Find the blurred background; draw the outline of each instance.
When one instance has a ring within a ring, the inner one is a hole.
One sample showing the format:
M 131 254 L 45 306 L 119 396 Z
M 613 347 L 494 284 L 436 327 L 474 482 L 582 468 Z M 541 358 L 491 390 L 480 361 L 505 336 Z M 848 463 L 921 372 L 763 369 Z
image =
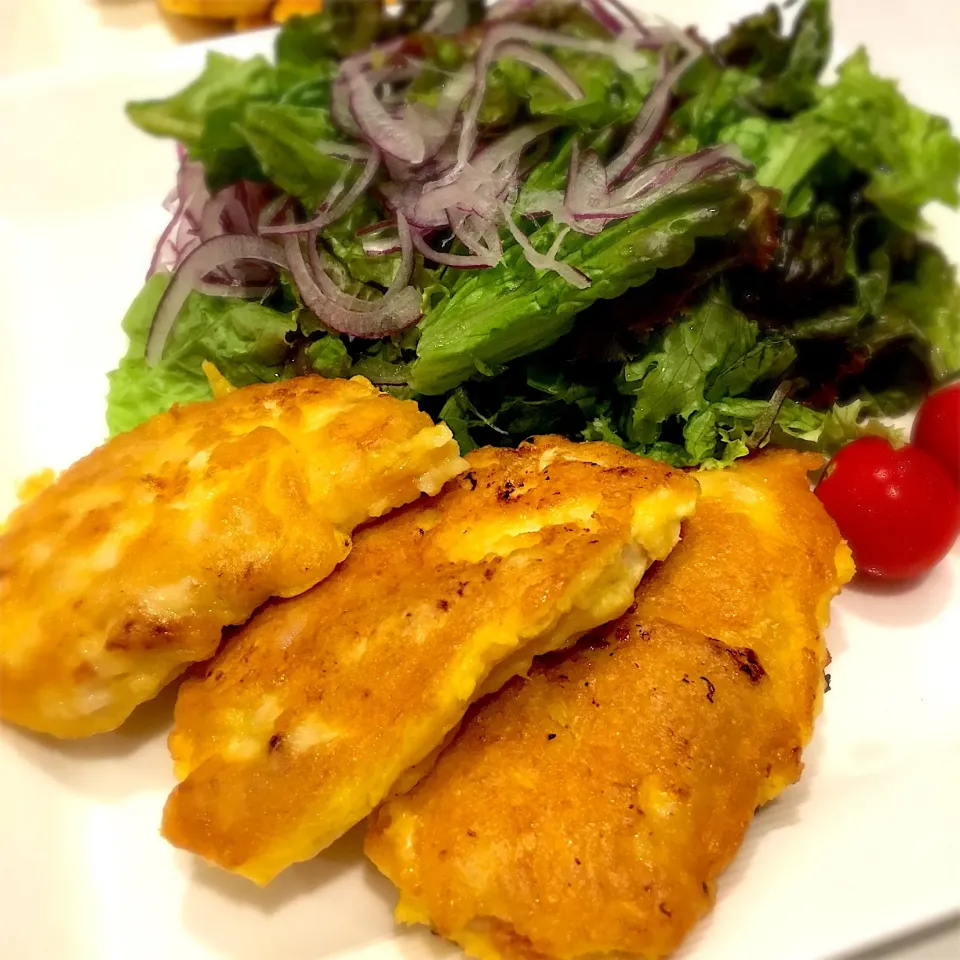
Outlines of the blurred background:
M 0 76 L 63 65 L 102 64 L 106 59 L 165 49 L 178 42 L 202 39 L 230 31 L 260 28 L 299 13 L 315 12 L 322 6 L 322 0 L 0 0 Z

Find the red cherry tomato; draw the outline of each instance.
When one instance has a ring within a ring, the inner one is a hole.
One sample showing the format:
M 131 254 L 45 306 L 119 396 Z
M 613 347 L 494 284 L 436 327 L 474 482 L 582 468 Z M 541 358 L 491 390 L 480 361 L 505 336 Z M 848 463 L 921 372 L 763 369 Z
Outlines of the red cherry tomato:
M 960 487 L 960 381 L 937 391 L 927 398 L 921 406 L 914 424 L 911 441 L 916 445 L 935 457 L 953 478 L 955 483 Z
M 946 555 L 960 531 L 960 492 L 942 466 L 927 452 L 911 445 L 895 450 L 887 440 L 877 437 L 866 437 L 854 441 L 840 450 L 828 465 L 816 489 L 817 495 L 849 544 L 859 571 L 868 575 L 894 579 L 914 578 L 930 569 Z

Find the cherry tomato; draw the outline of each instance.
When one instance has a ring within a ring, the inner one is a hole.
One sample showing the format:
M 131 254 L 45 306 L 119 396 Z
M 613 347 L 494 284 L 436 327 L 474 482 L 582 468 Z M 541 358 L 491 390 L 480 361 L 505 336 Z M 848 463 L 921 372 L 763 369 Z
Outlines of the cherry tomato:
M 960 487 L 960 382 L 956 382 L 935 392 L 924 401 L 919 411 L 913 427 L 912 442 L 936 458 Z
M 911 445 L 895 450 L 887 440 L 877 437 L 866 437 L 854 441 L 840 450 L 828 465 L 816 489 L 817 495 L 849 544 L 859 571 L 868 575 L 894 579 L 913 579 L 930 569 L 946 555 L 960 531 L 960 492 L 940 463 L 924 450 Z

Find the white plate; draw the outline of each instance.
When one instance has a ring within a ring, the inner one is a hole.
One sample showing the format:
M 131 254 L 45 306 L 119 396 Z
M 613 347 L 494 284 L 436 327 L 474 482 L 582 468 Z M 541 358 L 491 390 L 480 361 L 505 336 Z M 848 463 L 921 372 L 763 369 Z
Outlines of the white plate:
M 837 956 L 960 911 L 960 641 L 960 553 L 913 589 L 882 593 L 850 588 L 836 604 L 830 635 L 833 683 L 801 783 L 758 817 L 738 858 L 723 880 L 717 910 L 692 936 L 685 959 L 807 960 Z M 318 960 L 325 957 L 432 958 L 457 954 L 422 930 L 395 934 L 391 918 L 393 891 L 359 855 L 360 831 L 355 831 L 326 855 L 288 871 L 264 891 L 168 848 L 156 832 L 162 803 L 173 782 L 164 742 L 172 701 L 170 694 L 145 707 L 118 733 L 79 743 L 61 743 L 4 730 L 0 744 L 0 918 L 0 956 L 14 960 Z M 114 63 L 101 72 L 53 73 L 5 81 L 0 87 L 0 451 L 0 513 L 10 506 L 14 481 L 45 465 L 63 467 L 103 438 L 104 374 L 123 350 L 119 319 L 141 283 L 175 167 L 172 147 L 139 134 L 123 119 L 122 104 L 127 98 L 164 95 L 190 79 L 201 66 L 204 48 L 189 46 L 152 61 Z M 956 55 L 960 10 L 953 0 L 915 0 L 907 15 L 895 0 L 836 0 L 838 47 L 843 52 L 864 40 L 881 70 L 902 77 L 909 96 L 960 123 L 960 68 Z M 649 5 L 712 32 L 755 5 L 741 0 L 687 0 Z M 269 46 L 268 35 L 251 35 L 217 44 L 242 55 Z M 952 253 L 960 252 L 958 217 L 936 214 Z

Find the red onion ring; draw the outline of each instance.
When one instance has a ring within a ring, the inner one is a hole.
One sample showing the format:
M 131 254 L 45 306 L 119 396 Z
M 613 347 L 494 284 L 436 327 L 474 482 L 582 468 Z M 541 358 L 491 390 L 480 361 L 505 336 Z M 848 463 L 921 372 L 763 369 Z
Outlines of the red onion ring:
M 271 241 L 258 237 L 243 235 L 222 235 L 205 242 L 190 253 L 179 267 L 161 299 L 151 324 L 146 343 L 145 357 L 148 364 L 156 365 L 162 357 L 164 347 L 174 327 L 179 313 L 188 296 L 206 276 L 218 268 L 241 259 L 258 260 L 282 268 L 287 266 L 283 252 Z
M 573 100 L 583 99 L 584 92 L 571 75 L 546 55 L 524 43 L 508 41 L 499 46 L 499 57 L 514 59 L 529 66 L 543 74 L 553 81 Z
M 336 185 L 323 204 L 319 213 L 311 220 L 305 223 L 285 224 L 261 227 L 260 232 L 263 236 L 315 232 L 338 220 L 347 213 L 359 197 L 367 190 L 374 179 L 380 167 L 381 157 L 379 150 L 373 147 L 363 171 L 345 195 L 338 200 L 335 195 Z
M 379 256 L 390 255 L 399 251 L 400 247 L 399 238 L 393 237 L 376 238 L 372 239 L 365 237 L 362 241 L 361 245 L 365 254 L 369 256 Z
M 526 259 L 535 270 L 549 270 L 555 272 L 576 288 L 583 289 L 590 286 L 591 281 L 583 272 L 557 259 L 556 255 L 568 228 L 562 229 L 546 254 L 538 252 L 530 240 L 514 221 L 509 207 L 504 204 L 503 213 L 506 224 L 512 235 L 521 248 Z
M 353 119 L 370 144 L 408 163 L 422 163 L 426 157 L 427 149 L 424 138 L 420 133 L 389 114 L 377 96 L 375 84 L 370 78 L 370 54 L 350 58 L 342 63 L 341 74 L 347 83 L 349 110 Z M 388 56 L 399 50 L 399 44 L 395 42 L 376 51 L 380 56 Z M 386 79 L 391 71 L 377 74 L 378 78 Z
M 506 23 L 492 28 L 480 45 L 475 63 L 476 79 L 470 98 L 469 106 L 463 118 L 456 167 L 460 169 L 468 162 L 476 141 L 479 114 L 486 89 L 486 73 L 496 57 L 498 48 L 509 42 L 515 51 L 517 43 L 532 43 L 580 49 L 592 42 L 524 25 Z M 576 86 L 575 81 L 568 77 L 569 83 Z M 556 70 L 561 70 L 557 64 Z
M 461 269 L 483 269 L 496 265 L 490 258 L 472 255 L 449 254 L 432 249 L 421 235 L 414 233 L 413 238 L 414 247 L 426 258 L 441 265 Z
M 486 220 L 474 214 L 469 214 L 451 208 L 448 212 L 449 222 L 455 236 L 475 255 L 483 259 L 498 263 L 502 257 L 502 246 L 496 226 L 492 221 Z
M 615 185 L 629 175 L 638 162 L 644 157 L 658 140 L 669 117 L 674 85 L 692 64 L 695 58 L 687 56 L 669 69 L 653 88 L 636 118 L 620 152 L 607 166 L 607 174 L 611 185 Z
M 326 272 L 316 248 L 315 237 L 308 235 L 310 267 L 304 258 L 301 237 L 289 234 L 282 237 L 283 248 L 292 274 L 305 304 L 318 318 L 334 331 L 361 338 L 379 338 L 393 334 L 417 322 L 422 315 L 421 295 L 409 282 L 413 266 L 413 245 L 411 232 L 405 219 L 398 215 L 398 231 L 402 253 L 400 265 L 386 293 L 376 301 L 365 301 L 351 296 L 337 286 Z
M 313 145 L 319 153 L 349 162 L 358 163 L 366 162 L 370 155 L 370 149 L 362 145 L 352 144 L 346 144 L 335 141 L 321 139 L 314 141 Z
M 619 35 L 623 30 L 623 25 L 622 21 L 608 10 L 602 0 L 587 0 L 587 7 L 590 13 L 599 25 L 615 36 Z

